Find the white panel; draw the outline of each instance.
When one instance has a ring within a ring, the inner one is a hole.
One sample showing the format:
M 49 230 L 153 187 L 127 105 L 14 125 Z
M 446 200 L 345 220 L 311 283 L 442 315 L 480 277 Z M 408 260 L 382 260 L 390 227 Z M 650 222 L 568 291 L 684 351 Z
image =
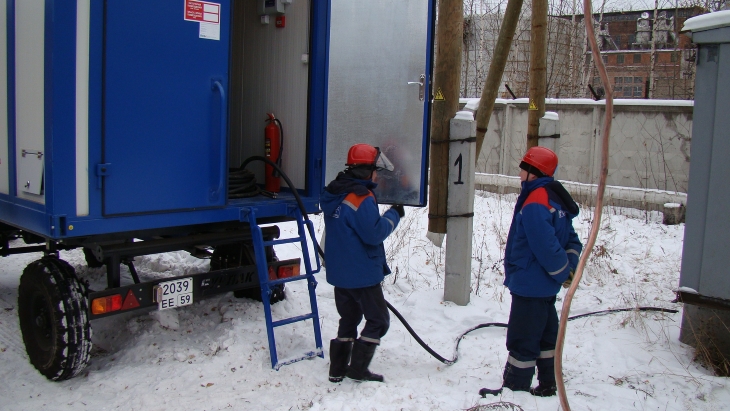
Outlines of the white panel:
M 90 0 L 77 0 L 76 78 L 76 210 L 77 216 L 85 216 L 89 214 L 89 184 L 88 153 L 89 81 L 89 60 Z
M 7 30 L 7 17 L 6 0 L 0 0 L 0 43 L 2 52 L 0 52 L 0 193 L 9 194 L 8 141 L 7 92 Z
M 22 150 L 37 152 L 44 152 L 44 68 L 45 0 L 24 0 L 15 2 L 15 61 L 16 93 L 16 163 L 21 164 Z M 43 203 L 44 197 L 18 191 L 18 196 L 33 201 Z M 18 187 L 22 187 L 25 183 L 17 180 Z
M 232 131 L 231 136 L 241 135 L 240 141 L 231 141 L 230 166 L 237 166 L 248 157 L 254 155 L 264 156 L 264 132 L 266 113 L 273 112 L 282 123 L 284 135 L 283 169 L 297 188 L 304 188 L 305 176 L 307 127 L 308 65 L 302 62 L 302 56 L 308 53 L 310 1 L 298 0 L 286 6 L 286 28 L 276 28 L 273 17 L 268 25 L 261 24 L 257 9 L 257 2 L 245 1 L 245 36 L 243 50 L 234 50 L 234 53 L 244 53 L 242 128 L 240 134 Z M 252 163 L 249 169 L 255 171 L 258 182 L 263 183 L 263 163 Z

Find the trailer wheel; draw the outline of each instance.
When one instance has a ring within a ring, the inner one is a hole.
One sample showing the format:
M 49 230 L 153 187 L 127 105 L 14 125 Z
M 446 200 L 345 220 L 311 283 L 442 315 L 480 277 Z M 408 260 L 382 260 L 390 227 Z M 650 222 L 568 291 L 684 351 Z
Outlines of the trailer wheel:
M 91 337 L 92 333 L 88 315 L 87 287 L 77 279 L 74 270 L 68 263 L 50 255 L 28 265 L 21 276 L 18 295 L 18 308 L 20 327 L 30 362 L 37 368 L 39 372 L 51 380 L 60 381 L 74 377 L 85 368 L 89 361 L 92 346 Z
M 221 246 L 216 247 L 211 258 L 211 270 L 222 269 L 254 264 L 255 260 L 252 246 L 241 244 L 226 244 Z M 259 285 L 255 287 L 233 291 L 236 298 L 247 298 L 262 302 L 261 289 Z M 279 284 L 271 287 L 270 304 L 274 304 L 286 299 L 285 284 Z M 268 246 L 266 250 L 267 261 L 278 261 L 272 246 Z

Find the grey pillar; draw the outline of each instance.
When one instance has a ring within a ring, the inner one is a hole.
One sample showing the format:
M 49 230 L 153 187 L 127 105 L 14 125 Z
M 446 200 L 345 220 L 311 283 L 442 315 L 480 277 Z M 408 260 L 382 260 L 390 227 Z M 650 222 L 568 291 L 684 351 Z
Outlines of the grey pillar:
M 471 112 L 457 112 L 455 118 L 450 121 L 449 176 L 447 214 L 448 212 L 445 260 L 445 281 L 444 300 L 453 302 L 459 305 L 466 305 L 470 302 L 473 219 L 474 185 L 474 173 L 476 142 L 476 123 Z

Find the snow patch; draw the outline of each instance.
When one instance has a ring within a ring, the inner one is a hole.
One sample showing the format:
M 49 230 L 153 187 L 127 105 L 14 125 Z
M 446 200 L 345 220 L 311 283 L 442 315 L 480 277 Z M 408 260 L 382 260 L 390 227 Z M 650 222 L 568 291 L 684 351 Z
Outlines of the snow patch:
M 178 311 L 174 309 L 169 309 L 167 310 L 161 310 L 152 311 L 148 314 L 156 320 L 163 327 L 172 330 L 178 330 L 180 325 Z

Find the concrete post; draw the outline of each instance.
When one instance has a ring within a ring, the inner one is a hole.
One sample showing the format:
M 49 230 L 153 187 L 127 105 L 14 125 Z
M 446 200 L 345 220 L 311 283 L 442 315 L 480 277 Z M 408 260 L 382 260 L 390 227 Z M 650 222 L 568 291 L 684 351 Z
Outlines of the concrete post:
M 539 138 L 538 145 L 552 150 L 560 159 L 560 124 L 558 112 L 546 112 L 539 122 L 539 130 L 538 134 Z M 557 169 L 554 176 L 557 180 Z
M 663 206 L 663 225 L 676 225 L 685 222 L 685 208 L 683 204 L 679 203 L 664 203 Z
M 474 189 L 474 179 L 476 131 L 476 123 L 471 112 L 461 111 L 450 122 L 449 171 L 447 209 L 448 216 L 445 259 L 445 279 L 444 300 L 453 302 L 459 305 L 467 305 L 470 300 L 472 248 Z

